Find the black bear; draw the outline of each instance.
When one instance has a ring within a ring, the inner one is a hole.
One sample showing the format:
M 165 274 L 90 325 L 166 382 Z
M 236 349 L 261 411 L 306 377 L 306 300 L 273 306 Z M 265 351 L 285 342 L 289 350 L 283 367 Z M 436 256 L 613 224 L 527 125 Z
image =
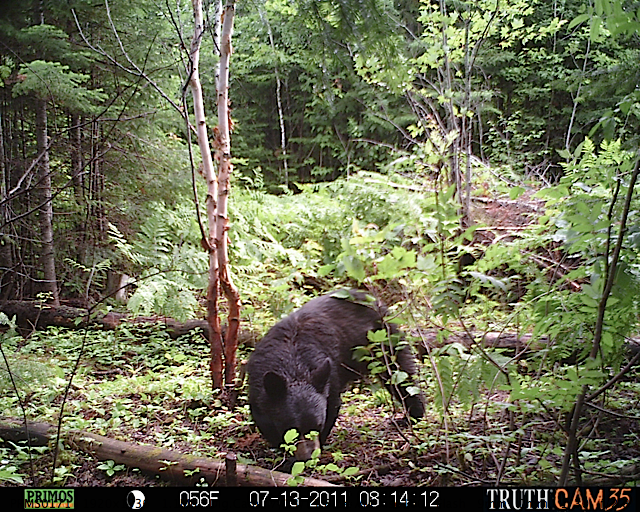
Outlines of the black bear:
M 301 460 L 308 459 L 313 451 L 324 443 L 337 418 L 341 403 L 340 395 L 347 383 L 366 373 L 368 363 L 354 359 L 354 347 L 369 345 L 368 332 L 387 328 L 390 333 L 398 333 L 396 328 L 384 324 L 380 305 L 366 305 L 367 295 L 361 292 L 342 290 L 314 299 L 272 327 L 259 343 L 250 358 L 247 367 L 249 378 L 249 401 L 253 418 L 260 431 L 271 445 L 280 446 L 286 431 L 296 429 L 303 440 L 298 444 L 296 457 Z M 400 385 L 389 385 L 390 374 L 385 370 L 379 375 L 396 398 L 400 399 L 411 418 L 421 418 L 424 413 L 423 396 L 419 393 L 410 394 L 407 388 L 414 385 L 411 378 L 415 373 L 415 360 L 410 348 L 405 346 L 396 351 L 396 360 L 399 367 L 410 376 Z M 303 437 L 311 431 L 319 432 L 319 439 L 308 441 Z

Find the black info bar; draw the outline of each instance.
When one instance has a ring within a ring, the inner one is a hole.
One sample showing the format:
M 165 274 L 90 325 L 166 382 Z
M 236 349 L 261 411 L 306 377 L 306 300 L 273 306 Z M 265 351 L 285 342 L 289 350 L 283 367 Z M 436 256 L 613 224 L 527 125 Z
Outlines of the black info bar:
M 83 511 L 106 509 L 113 511 L 130 510 L 168 511 L 175 510 L 287 510 L 428 510 L 447 511 L 451 510 L 480 511 L 576 511 L 637 512 L 637 487 L 577 487 L 555 488 L 423 487 L 404 488 L 398 487 L 345 487 L 309 488 L 295 487 L 253 488 L 249 487 L 215 488 L 144 487 L 134 488 L 111 487 L 103 488 L 78 487 L 41 489 L 13 487 L 0 489 L 0 500 L 3 510 L 15 511 L 20 510 L 69 509 Z

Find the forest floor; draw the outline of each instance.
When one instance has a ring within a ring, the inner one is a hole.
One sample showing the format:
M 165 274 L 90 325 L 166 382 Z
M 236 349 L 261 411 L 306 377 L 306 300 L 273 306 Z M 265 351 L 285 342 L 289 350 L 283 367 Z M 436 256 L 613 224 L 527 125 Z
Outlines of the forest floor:
M 503 486 L 506 480 L 512 485 L 553 485 L 553 480 L 540 481 L 538 470 L 540 459 L 537 455 L 527 455 L 527 446 L 547 442 L 557 434 L 557 426 L 552 419 L 539 417 L 525 428 L 518 447 L 489 432 L 510 431 L 508 415 L 486 415 L 484 408 L 479 406 L 466 414 L 466 424 L 449 433 L 435 414 L 430 413 L 422 423 L 432 423 L 429 427 L 411 428 L 401 416 L 391 411 L 391 404 L 372 405 L 371 399 L 348 391 L 344 402 L 350 404 L 338 419 L 318 462 L 319 466 L 335 462 L 340 468 L 357 467 L 359 471 L 355 476 L 345 479 L 330 471 L 325 474 L 317 472 L 310 476 L 338 485 L 407 487 L 424 486 L 498 486 L 498 474 L 508 478 L 499 480 Z M 265 469 L 282 471 L 283 456 L 281 451 L 269 447 L 254 427 L 246 422 L 246 414 L 238 411 L 236 423 L 220 429 L 204 443 L 194 443 L 179 435 L 172 436 L 171 450 L 183 453 L 211 453 L 219 457 L 231 451 L 237 454 L 240 462 L 249 462 Z M 130 468 L 121 468 L 109 477 L 103 468 L 103 463 L 80 453 L 65 452 L 62 459 L 74 467 L 65 482 L 66 486 L 147 486 L 170 485 L 156 476 L 146 475 Z M 609 455 L 619 461 L 640 461 L 640 446 L 628 444 L 628 435 L 640 431 L 640 420 L 621 417 L 606 416 L 600 419 L 592 434 L 600 446 L 607 446 L 615 452 Z M 175 426 L 176 418 L 158 417 L 143 428 L 120 428 L 110 434 L 132 443 L 159 445 L 157 435 Z M 50 473 L 50 456 L 43 456 L 36 462 L 36 472 L 46 476 Z M 195 424 L 183 418 L 179 422 L 196 436 L 206 423 Z M 556 466 L 560 464 L 561 454 L 551 448 L 543 459 Z M 505 402 L 508 398 L 505 393 L 495 392 L 483 399 L 492 403 Z M 516 465 L 515 459 L 522 457 L 517 481 L 513 480 L 514 475 L 504 464 Z M 583 476 L 590 478 L 607 475 L 587 471 Z M 142 399 L 138 405 L 142 409 L 147 405 Z M 167 404 L 169 410 L 174 410 L 174 404 Z
M 452 405 L 445 421 L 442 412 L 427 406 L 426 417 L 416 424 L 407 422 L 384 391 L 358 384 L 343 394 L 343 407 L 321 455 L 315 472 L 303 473 L 338 485 L 387 486 L 489 486 L 498 484 L 533 485 L 552 484 L 561 460 L 565 437 L 556 419 L 541 408 L 535 416 L 517 417 L 507 405 L 509 394 L 499 389 L 481 390 L 471 406 Z M 154 354 L 149 355 L 149 341 L 129 331 L 121 338 L 108 338 L 111 352 L 107 354 L 104 341 L 95 340 L 95 349 L 83 364 L 71 390 L 65 415 L 70 419 L 81 419 L 86 430 L 129 442 L 158 446 L 184 453 L 219 459 L 229 452 L 236 453 L 239 464 L 253 464 L 265 469 L 282 471 L 284 458 L 281 450 L 270 448 L 250 420 L 244 385 L 234 410 L 227 409 L 207 391 L 207 363 L 201 359 L 207 348 L 204 340 L 160 340 Z M 595 408 L 587 411 L 593 427 L 588 437 L 593 445 L 587 457 L 598 457 L 598 449 L 611 461 L 640 462 L 640 443 L 628 442 L 640 429 L 637 413 L 627 415 L 626 404 L 635 403 L 634 410 L 638 410 L 637 387 L 640 375 L 637 369 L 627 376 L 628 388 L 622 387 L 613 415 L 602 415 Z M 147 476 L 131 468 L 119 467 L 109 476 L 103 462 L 69 451 L 62 454 L 62 463 L 68 469 L 58 483 L 70 486 L 147 486 L 168 485 L 156 476 Z M 479 203 L 476 214 L 482 222 L 494 228 L 480 230 L 475 241 L 484 245 L 517 234 L 518 228 L 532 222 L 540 214 L 541 202 L 522 200 Z M 46 482 L 50 474 L 51 456 L 49 451 L 36 459 L 36 484 Z M 50 347 L 32 349 L 45 365 L 56 342 L 44 335 L 39 340 Z M 358 473 L 345 479 L 338 472 L 321 470 L 328 463 L 342 468 L 358 468 Z M 59 395 L 47 405 L 50 417 L 35 420 L 53 422 L 59 411 Z M 584 478 L 596 479 L 606 476 L 602 471 L 585 469 Z M 25 476 L 23 485 L 34 485 L 25 463 L 19 467 Z M 425 392 L 428 404 L 435 385 L 432 379 Z M 424 358 L 423 377 L 429 373 L 430 359 Z M 70 342 L 69 355 L 78 346 Z M 183 357 L 194 359 L 184 366 Z M 142 375 L 148 371 L 154 372 L 152 377 Z M 58 341 L 56 350 L 65 350 Z

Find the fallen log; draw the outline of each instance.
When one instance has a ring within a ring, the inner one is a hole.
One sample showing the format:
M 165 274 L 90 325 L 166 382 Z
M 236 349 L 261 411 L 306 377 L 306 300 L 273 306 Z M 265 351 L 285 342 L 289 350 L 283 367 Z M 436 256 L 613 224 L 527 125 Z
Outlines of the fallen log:
M 15 317 L 18 330 L 23 335 L 27 335 L 36 329 L 43 329 L 49 326 L 55 326 L 75 329 L 93 327 L 110 330 L 125 322 L 131 324 L 157 324 L 164 325 L 170 337 L 175 339 L 196 329 L 200 330 L 205 339 L 209 340 L 209 327 L 207 321 L 202 319 L 194 319 L 183 322 L 170 318 L 158 316 L 130 318 L 127 314 L 114 312 L 98 312 L 90 315 L 87 309 L 62 305 L 54 306 L 35 301 L 5 301 L 0 304 L 0 312 L 5 313 L 10 320 Z M 250 330 L 242 330 L 238 336 L 239 345 L 254 346 L 258 335 Z M 223 337 L 227 327 L 223 326 Z
M 105 328 L 114 329 L 126 315 L 113 312 L 90 315 L 87 309 L 62 305 L 54 306 L 38 301 L 5 301 L 0 304 L 0 311 L 6 314 L 9 319 L 15 318 L 17 327 L 24 334 L 36 329 L 41 329 L 51 326 L 55 326 L 71 328 L 83 328 L 91 325 L 95 325 Z
M 164 325 L 169 336 L 174 339 L 198 329 L 206 340 L 209 341 L 209 326 L 206 320 L 194 319 L 181 322 L 171 318 L 158 316 L 132 318 L 125 314 L 113 312 L 100 313 L 90 316 L 87 309 L 65 306 L 53 306 L 34 301 L 5 301 L 0 304 L 0 310 L 10 318 L 16 317 L 16 322 L 21 334 L 26 335 L 35 329 L 43 329 L 50 325 L 69 328 L 83 328 L 92 326 L 104 329 L 114 329 L 122 323 L 135 324 L 157 324 Z M 459 343 L 468 349 L 478 344 L 486 349 L 506 349 L 512 356 L 517 354 L 521 357 L 526 357 L 531 353 L 548 347 L 550 342 L 546 335 L 533 340 L 531 334 L 519 334 L 511 332 L 451 332 L 444 340 L 439 337 L 437 329 L 416 328 L 409 332 L 420 341 L 416 347 L 420 356 L 425 356 L 430 350 L 454 343 Z M 258 340 L 258 334 L 247 328 L 238 334 L 239 345 L 254 347 Z M 631 356 L 640 351 L 640 339 L 634 338 L 626 341 L 628 351 Z M 223 338 L 227 327 L 223 326 Z
M 409 332 L 419 340 L 416 347 L 419 354 L 422 358 L 433 349 L 438 349 L 450 344 L 457 343 L 469 349 L 475 346 L 479 346 L 485 349 L 503 349 L 512 356 L 526 357 L 531 353 L 548 348 L 552 345 L 548 336 L 541 336 L 535 339 L 529 334 L 518 334 L 511 332 L 451 332 L 444 340 L 439 338 L 437 329 L 415 329 Z M 626 338 L 625 343 L 625 348 L 628 360 L 640 351 L 640 338 Z M 577 351 L 566 358 L 567 364 L 574 364 L 569 361 L 575 361 Z
M 229 460 L 224 461 L 185 454 L 155 446 L 130 443 L 87 432 L 82 430 L 71 430 L 62 433 L 63 440 L 69 448 L 87 453 L 99 460 L 111 460 L 132 468 L 138 468 L 144 472 L 156 475 L 174 485 L 185 486 L 193 486 L 203 478 L 212 486 L 227 486 L 229 482 L 235 482 L 239 486 L 270 487 L 288 486 L 287 481 L 292 476 L 285 473 L 242 464 L 230 464 Z M 28 430 L 21 422 L 8 418 L 0 418 L 0 438 L 16 442 L 30 438 L 32 445 L 45 445 L 55 438 L 57 428 L 52 425 L 44 423 L 29 423 Z M 334 485 L 326 481 L 306 477 L 301 485 L 313 487 L 329 487 Z M 235 473 L 228 473 L 226 468 L 235 468 Z
M 477 344 L 485 348 L 497 349 L 497 348 L 510 350 L 517 353 L 527 350 L 533 351 L 542 349 L 548 346 L 549 342 L 548 337 L 544 336 L 534 341 L 530 334 L 519 334 L 508 332 L 491 332 L 479 333 L 475 332 L 467 333 L 463 331 L 457 332 L 450 332 L 445 340 L 438 338 L 438 329 L 417 329 L 410 332 L 415 337 L 420 339 L 419 350 L 421 353 L 433 349 L 441 348 L 446 345 L 457 343 L 462 345 L 468 349 Z

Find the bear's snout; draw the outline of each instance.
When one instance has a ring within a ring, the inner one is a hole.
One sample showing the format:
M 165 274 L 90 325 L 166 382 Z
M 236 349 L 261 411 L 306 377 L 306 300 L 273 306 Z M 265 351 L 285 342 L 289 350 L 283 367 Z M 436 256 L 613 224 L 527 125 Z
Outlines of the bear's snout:
M 311 459 L 314 451 L 321 448 L 320 442 L 317 437 L 314 439 L 305 439 L 297 442 L 295 456 L 297 461 L 306 461 Z

